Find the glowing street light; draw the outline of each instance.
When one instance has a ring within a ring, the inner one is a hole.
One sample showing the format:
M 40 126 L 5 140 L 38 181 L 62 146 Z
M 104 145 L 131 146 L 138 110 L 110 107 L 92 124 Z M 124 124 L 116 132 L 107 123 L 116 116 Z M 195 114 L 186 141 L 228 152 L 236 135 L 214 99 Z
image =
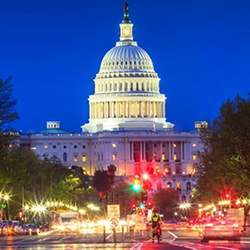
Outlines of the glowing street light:
M 93 211 L 99 211 L 100 209 L 101 208 L 92 203 L 91 203 L 87 205 L 87 208 Z
M 47 210 L 46 206 L 42 204 L 35 204 L 31 206 L 30 211 L 36 214 L 40 214 L 38 215 L 43 214 L 47 211 Z
M 183 209 L 183 210 L 191 208 L 191 203 L 183 202 L 185 203 L 181 203 L 179 206 L 179 209 Z
M 144 173 L 142 176 L 143 180 L 148 180 L 149 178 L 149 177 L 148 173 Z
M 7 193 L 3 195 L 3 199 L 6 201 L 9 201 L 10 199 L 10 195 Z

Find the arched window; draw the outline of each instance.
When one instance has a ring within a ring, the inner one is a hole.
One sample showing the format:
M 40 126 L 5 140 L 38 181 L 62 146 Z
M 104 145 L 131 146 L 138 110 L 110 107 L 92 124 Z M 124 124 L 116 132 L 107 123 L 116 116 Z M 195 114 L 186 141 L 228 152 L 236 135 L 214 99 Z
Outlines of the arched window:
M 192 188 L 191 183 L 192 182 L 187 182 L 186 185 L 186 191 L 189 192 L 191 191 L 191 186 Z
M 63 161 L 66 162 L 67 162 L 67 153 L 65 151 L 63 154 Z
M 182 189 L 181 182 L 177 182 L 176 185 L 176 189 L 177 191 L 181 191 Z

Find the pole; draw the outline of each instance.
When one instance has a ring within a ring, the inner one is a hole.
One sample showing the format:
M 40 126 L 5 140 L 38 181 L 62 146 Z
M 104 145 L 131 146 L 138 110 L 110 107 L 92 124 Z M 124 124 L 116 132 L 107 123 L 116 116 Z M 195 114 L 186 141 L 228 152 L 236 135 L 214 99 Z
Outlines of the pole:
M 9 204 L 7 200 L 6 203 L 6 219 L 9 220 Z
M 122 242 L 124 242 L 124 225 L 122 225 Z
M 103 229 L 103 243 L 106 243 L 106 229 L 104 224 Z
M 22 210 L 24 210 L 24 186 L 22 186 Z
M 116 229 L 117 228 L 113 227 L 113 240 L 115 244 L 116 242 Z

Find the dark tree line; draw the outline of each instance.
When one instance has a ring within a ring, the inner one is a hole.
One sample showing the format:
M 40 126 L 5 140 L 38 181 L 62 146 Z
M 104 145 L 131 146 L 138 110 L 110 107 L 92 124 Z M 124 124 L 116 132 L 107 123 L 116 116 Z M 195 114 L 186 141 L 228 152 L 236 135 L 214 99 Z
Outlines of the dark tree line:
M 201 131 L 201 137 L 204 144 L 205 151 L 201 155 L 201 159 L 200 172 L 197 187 L 195 194 L 195 199 L 203 202 L 209 202 L 230 197 L 233 200 L 243 197 L 249 197 L 250 191 L 250 109 L 250 100 L 237 96 L 234 100 L 225 102 L 222 106 L 218 117 L 214 121 L 209 128 Z M 246 221 L 246 216 L 250 209 L 249 205 L 244 205 L 245 215 L 245 223 Z
M 32 150 L 25 148 L 19 147 L 15 144 L 15 140 L 18 139 L 17 133 L 10 132 L 10 124 L 17 119 L 18 115 L 15 109 L 16 102 L 12 97 L 12 85 L 10 79 L 4 80 L 0 79 L 0 191 L 10 192 L 12 196 L 10 202 L 10 213 L 14 216 L 19 209 L 20 209 L 23 202 L 34 201 L 40 201 L 48 199 L 55 199 L 75 203 L 82 206 L 89 198 L 93 199 L 98 196 L 93 191 L 93 189 L 88 189 L 91 184 L 89 178 L 81 168 L 75 167 L 69 169 L 61 165 L 60 161 L 56 159 L 51 159 L 43 160 L 38 158 Z

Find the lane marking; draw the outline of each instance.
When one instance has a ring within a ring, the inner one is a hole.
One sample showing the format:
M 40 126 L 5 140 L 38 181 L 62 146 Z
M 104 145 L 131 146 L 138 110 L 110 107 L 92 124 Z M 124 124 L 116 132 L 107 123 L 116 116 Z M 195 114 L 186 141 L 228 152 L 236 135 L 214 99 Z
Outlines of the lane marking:
M 136 245 L 130 248 L 130 250 L 141 250 L 141 248 L 143 245 L 143 243 L 137 243 Z
M 174 246 L 181 247 L 193 250 L 198 250 L 198 248 L 195 248 L 191 246 L 188 246 L 184 244 L 178 244 L 180 243 L 176 244 L 178 243 L 168 242 L 169 244 Z
M 174 240 L 173 238 L 173 241 L 177 239 L 179 237 L 177 235 L 170 231 L 166 231 L 172 236 L 173 236 Z
M 223 246 L 216 246 L 216 248 L 230 250 L 238 250 L 238 248 L 235 248 Z
M 105 239 L 107 239 L 111 238 L 111 237 L 113 234 L 113 232 L 109 234 Z

